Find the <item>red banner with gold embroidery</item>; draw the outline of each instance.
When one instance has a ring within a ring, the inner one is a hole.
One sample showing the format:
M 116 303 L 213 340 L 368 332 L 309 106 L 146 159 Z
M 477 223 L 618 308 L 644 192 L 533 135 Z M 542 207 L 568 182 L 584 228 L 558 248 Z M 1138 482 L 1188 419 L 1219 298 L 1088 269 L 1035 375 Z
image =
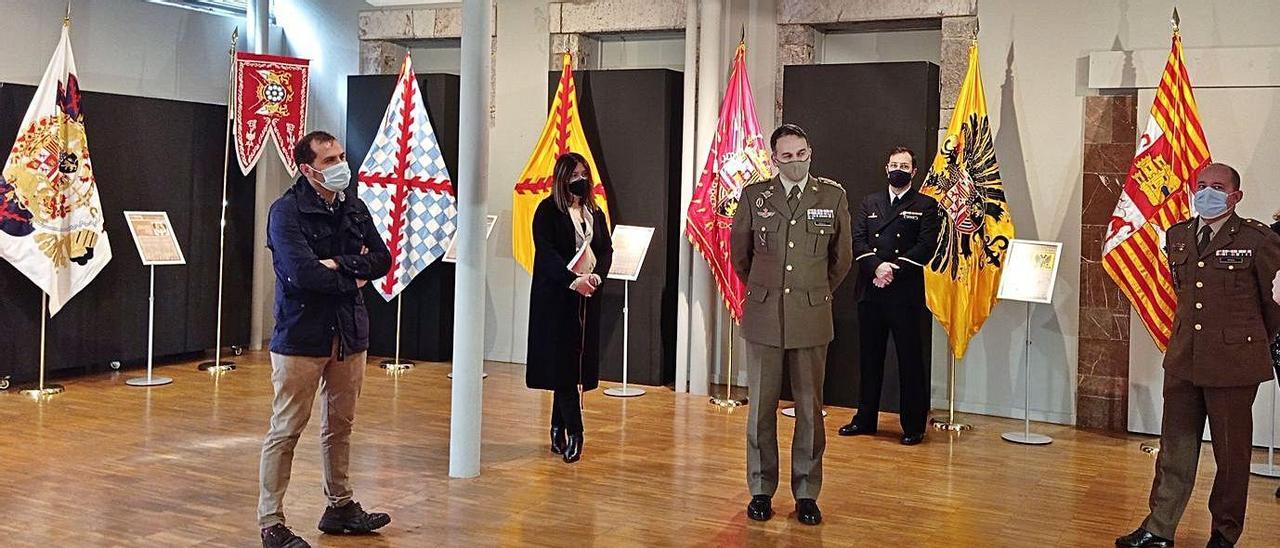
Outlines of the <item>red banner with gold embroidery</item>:
M 309 86 L 309 60 L 289 57 L 237 52 L 233 72 L 234 121 L 233 128 L 237 161 L 243 173 L 247 175 L 257 163 L 269 137 L 274 137 L 280 158 L 292 176 L 296 176 L 298 169 L 293 160 L 292 149 L 305 133 Z

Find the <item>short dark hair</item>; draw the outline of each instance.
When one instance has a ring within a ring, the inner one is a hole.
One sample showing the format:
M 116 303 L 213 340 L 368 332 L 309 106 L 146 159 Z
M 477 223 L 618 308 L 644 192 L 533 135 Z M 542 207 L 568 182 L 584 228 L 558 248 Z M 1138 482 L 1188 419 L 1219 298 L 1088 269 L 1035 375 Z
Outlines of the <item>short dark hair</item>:
M 1241 187 L 1241 177 L 1238 171 L 1233 167 L 1229 165 L 1225 164 L 1217 164 L 1227 168 L 1230 171 L 1234 185 L 1236 191 L 1239 191 Z
M 303 136 L 295 145 L 293 149 L 293 158 L 296 164 L 300 166 L 306 164 L 310 164 L 315 161 L 317 155 L 313 148 L 312 144 L 316 142 L 324 143 L 333 142 L 337 140 L 334 136 L 324 131 L 313 131 Z
M 810 145 L 809 139 L 806 132 L 796 124 L 786 123 L 775 129 L 771 136 L 770 143 L 771 150 L 776 150 L 776 145 L 779 139 L 784 136 L 795 136 L 805 139 L 806 145 Z
M 905 146 L 899 145 L 892 148 L 886 158 L 891 158 L 895 155 L 905 153 L 910 156 L 912 168 L 916 168 L 916 156 L 913 150 Z

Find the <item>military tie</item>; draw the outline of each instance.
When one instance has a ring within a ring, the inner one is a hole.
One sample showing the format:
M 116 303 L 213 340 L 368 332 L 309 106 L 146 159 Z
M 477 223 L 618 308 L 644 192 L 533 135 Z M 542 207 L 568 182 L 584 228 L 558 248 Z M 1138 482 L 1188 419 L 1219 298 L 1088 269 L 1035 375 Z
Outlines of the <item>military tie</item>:
M 1200 239 L 1198 245 L 1198 251 L 1202 254 L 1209 248 L 1212 237 L 1212 228 L 1205 224 L 1200 230 Z
M 892 208 L 896 207 L 900 200 L 900 197 L 897 195 L 892 195 L 890 204 Z
M 787 203 L 793 215 L 795 214 L 799 204 L 800 185 L 798 184 L 792 188 L 789 193 Z

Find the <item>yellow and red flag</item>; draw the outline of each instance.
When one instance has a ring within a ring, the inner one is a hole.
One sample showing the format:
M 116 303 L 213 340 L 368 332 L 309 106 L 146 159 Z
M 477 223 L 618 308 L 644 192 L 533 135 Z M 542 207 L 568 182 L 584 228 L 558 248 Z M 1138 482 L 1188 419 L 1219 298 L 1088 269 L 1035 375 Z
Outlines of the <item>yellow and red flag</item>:
M 1010 240 L 1014 237 L 1014 227 L 997 162 L 979 67 L 978 47 L 975 39 L 970 45 L 967 70 L 945 137 L 921 191 L 939 201 L 943 221 L 937 251 L 925 271 L 926 304 L 947 332 L 952 355 L 958 360 L 963 356 L 971 339 L 983 325 L 996 301 L 999 284 Z
M 1155 96 L 1147 126 L 1141 137 L 1116 208 L 1110 220 L 1103 248 L 1103 266 L 1137 310 L 1151 336 L 1162 351 L 1166 349 L 1170 336 L 1177 303 L 1167 259 L 1163 249 L 1166 229 L 1191 217 L 1190 200 L 1193 182 L 1198 171 L 1210 162 L 1210 156 L 1184 60 L 1180 34 L 1175 28 L 1170 54 Z
M 729 245 L 731 224 L 743 186 L 772 178 L 772 163 L 758 120 L 746 68 L 746 45 L 741 42 L 736 51 L 716 130 L 706 162 L 688 208 L 686 234 L 692 244 L 706 259 L 733 320 L 741 320 L 745 286 L 731 266 Z
M 546 123 L 532 155 L 521 174 L 513 192 L 513 231 L 512 238 L 513 256 L 528 272 L 532 272 L 535 247 L 532 238 L 532 220 L 539 203 L 551 194 L 553 183 L 553 171 L 556 160 L 565 153 L 574 152 L 585 157 L 594 185 L 594 199 L 609 220 L 607 199 L 601 174 L 598 170 L 581 124 L 578 108 L 576 88 L 571 67 L 571 57 L 567 52 L 563 58 L 562 72 Z

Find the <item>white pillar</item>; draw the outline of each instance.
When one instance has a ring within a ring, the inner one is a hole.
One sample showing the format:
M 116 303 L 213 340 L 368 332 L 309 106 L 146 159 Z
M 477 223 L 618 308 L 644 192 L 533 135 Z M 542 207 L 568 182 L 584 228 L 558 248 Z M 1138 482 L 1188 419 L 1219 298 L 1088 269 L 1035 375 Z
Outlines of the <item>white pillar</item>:
M 701 5 L 698 45 L 699 54 L 698 71 L 695 170 L 699 176 L 709 151 L 716 128 L 723 81 L 727 78 L 727 65 L 721 54 L 723 4 L 721 0 L 704 0 Z M 689 353 L 689 393 L 704 395 L 709 393 L 709 377 L 720 337 L 715 330 L 717 309 L 723 306 L 709 267 L 702 257 L 694 256 L 692 262 L 689 295 L 690 300 Z
M 697 110 L 698 26 L 698 0 L 686 0 L 685 59 L 683 78 L 684 85 L 682 139 L 680 209 L 678 278 L 676 364 L 675 388 L 677 392 L 688 392 L 690 388 L 689 378 L 690 368 L 690 326 L 692 309 L 691 282 L 692 262 L 696 259 L 691 245 L 685 235 L 688 209 L 699 174 L 695 150 L 695 125 Z
M 458 257 L 455 286 L 454 340 L 449 475 L 454 478 L 471 478 L 479 475 L 482 415 L 482 381 L 484 352 L 484 315 L 476 312 L 472 305 L 485 302 L 486 258 L 485 218 L 487 211 L 487 178 L 491 36 L 492 5 L 490 0 L 464 0 L 463 5 L 459 124 L 457 249 Z
M 274 155 L 267 151 L 257 164 L 255 172 L 255 217 L 261 224 L 254 237 L 251 295 L 251 315 L 249 348 L 260 351 L 263 347 L 263 341 L 269 337 L 274 319 L 271 314 L 274 298 L 274 274 L 270 255 L 266 247 L 267 243 L 265 223 L 271 204 L 281 193 L 287 174 Z M 249 51 L 261 54 L 269 52 L 269 0 L 251 0 L 246 3 L 246 37 Z

